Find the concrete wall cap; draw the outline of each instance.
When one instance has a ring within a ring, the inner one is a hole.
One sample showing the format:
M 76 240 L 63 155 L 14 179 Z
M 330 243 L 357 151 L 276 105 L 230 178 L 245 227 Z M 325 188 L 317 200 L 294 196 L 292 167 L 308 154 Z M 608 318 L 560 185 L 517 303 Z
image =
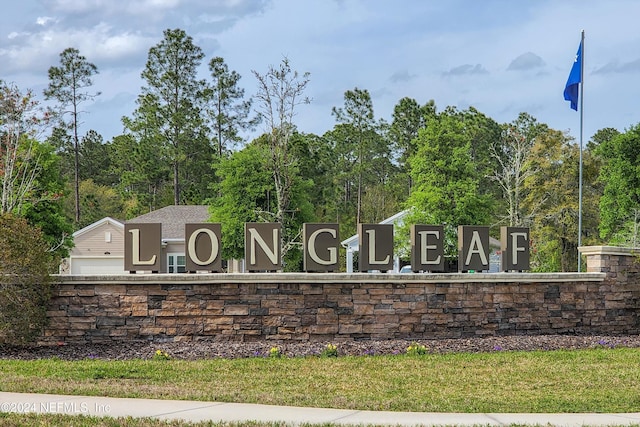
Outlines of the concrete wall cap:
M 640 248 L 623 247 L 613 246 L 583 246 L 578 248 L 579 252 L 584 256 L 603 255 L 631 256 L 635 256 L 640 255 Z
M 116 274 L 94 275 L 54 275 L 54 281 L 61 284 L 125 284 L 129 285 L 154 283 L 159 284 L 221 284 L 244 283 L 296 283 L 319 284 L 334 283 L 343 284 L 352 283 L 365 284 L 388 283 L 392 284 L 423 283 L 513 283 L 576 282 L 602 282 L 606 277 L 606 273 L 579 273 L 575 272 L 559 273 L 508 273 L 347 273 L 210 273 L 188 274 L 128 274 L 120 275 Z

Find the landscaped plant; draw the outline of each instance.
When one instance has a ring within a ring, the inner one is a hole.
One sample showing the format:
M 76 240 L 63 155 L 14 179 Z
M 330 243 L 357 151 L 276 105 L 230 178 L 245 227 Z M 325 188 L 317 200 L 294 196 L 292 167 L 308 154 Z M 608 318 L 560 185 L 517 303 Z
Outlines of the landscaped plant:
M 282 356 L 281 352 L 279 348 L 274 346 L 269 351 L 269 357 L 276 358 L 278 358 Z
M 423 355 L 427 353 L 427 349 L 426 346 L 415 342 L 414 342 L 407 348 L 406 353 L 408 355 L 414 356 L 419 355 Z
M 2 214 L 0 220 L 0 344 L 5 343 L 21 344 L 31 341 L 41 334 L 47 319 L 46 314 L 50 297 L 51 278 L 50 274 L 54 272 L 56 263 L 40 230 L 29 225 L 25 219 L 8 214 Z
M 166 352 L 162 350 L 158 349 L 156 351 L 153 356 L 153 360 L 170 360 L 171 358 L 171 356 Z
M 337 357 L 338 353 L 337 346 L 333 344 L 329 343 L 324 349 L 321 354 L 322 357 Z

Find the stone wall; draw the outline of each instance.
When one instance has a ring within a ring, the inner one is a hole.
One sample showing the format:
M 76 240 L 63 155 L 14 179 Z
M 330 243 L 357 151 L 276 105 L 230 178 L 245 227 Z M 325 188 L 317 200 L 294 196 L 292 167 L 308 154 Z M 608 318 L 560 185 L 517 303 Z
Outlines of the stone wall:
M 640 288 L 638 280 L 638 265 L 633 255 L 600 252 L 587 253 L 588 272 L 547 274 L 514 273 L 452 274 L 318 274 L 290 273 L 214 274 L 79 276 L 59 276 L 48 314 L 50 322 L 43 336 L 43 342 L 115 342 L 123 340 L 147 340 L 164 341 L 206 339 L 243 341 L 266 340 L 301 340 L 322 341 L 457 338 L 483 336 L 575 333 L 586 334 L 640 334 Z

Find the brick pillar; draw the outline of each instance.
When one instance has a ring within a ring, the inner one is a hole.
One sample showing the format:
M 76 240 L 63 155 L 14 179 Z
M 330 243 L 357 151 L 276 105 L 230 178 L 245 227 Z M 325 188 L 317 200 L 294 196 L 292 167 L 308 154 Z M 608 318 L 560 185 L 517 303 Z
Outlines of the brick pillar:
M 640 249 L 610 246 L 587 246 L 579 248 L 580 253 L 586 257 L 587 268 L 587 272 L 607 273 L 607 277 L 617 279 L 618 281 L 626 279 L 628 273 L 638 273 L 640 265 Z

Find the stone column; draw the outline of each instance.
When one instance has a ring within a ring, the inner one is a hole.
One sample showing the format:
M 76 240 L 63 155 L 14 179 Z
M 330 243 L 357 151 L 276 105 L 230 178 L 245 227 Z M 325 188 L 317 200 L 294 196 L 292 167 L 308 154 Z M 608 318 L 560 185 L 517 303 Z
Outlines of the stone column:
M 633 248 L 610 246 L 586 246 L 579 248 L 580 253 L 586 257 L 587 268 L 587 272 L 606 273 L 607 277 L 616 279 L 618 281 L 626 281 L 627 277 L 629 273 L 638 273 L 640 264 L 640 248 Z

